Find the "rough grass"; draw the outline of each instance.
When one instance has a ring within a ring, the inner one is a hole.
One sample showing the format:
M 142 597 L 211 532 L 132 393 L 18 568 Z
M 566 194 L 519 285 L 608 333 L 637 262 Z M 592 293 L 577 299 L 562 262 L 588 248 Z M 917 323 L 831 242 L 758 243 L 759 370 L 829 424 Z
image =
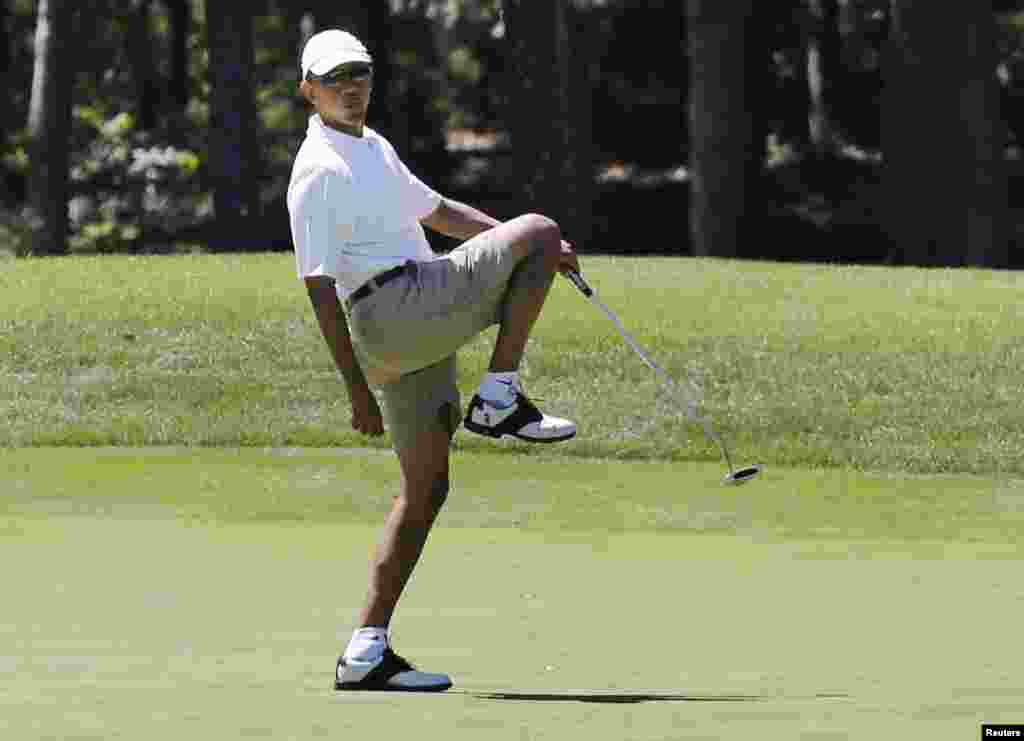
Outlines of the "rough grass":
M 778 464 L 917 472 L 1024 473 L 1023 325 L 1024 283 L 1016 273 L 780 264 L 673 258 L 596 258 L 583 259 L 586 277 L 654 359 L 678 380 L 693 373 L 704 388 L 705 408 L 723 429 L 740 459 Z M 0 445 L 387 446 L 387 440 L 370 442 L 351 431 L 345 390 L 332 367 L 288 253 L 279 255 L 67 258 L 6 261 L 0 274 Z M 612 326 L 566 282 L 559 279 L 535 333 L 524 370 L 528 390 L 551 410 L 579 420 L 579 438 L 546 455 L 665 460 L 715 460 L 719 454 L 620 339 Z M 483 371 L 494 332 L 479 339 L 460 354 L 460 388 L 468 397 Z M 472 450 L 521 450 L 461 434 L 457 445 Z

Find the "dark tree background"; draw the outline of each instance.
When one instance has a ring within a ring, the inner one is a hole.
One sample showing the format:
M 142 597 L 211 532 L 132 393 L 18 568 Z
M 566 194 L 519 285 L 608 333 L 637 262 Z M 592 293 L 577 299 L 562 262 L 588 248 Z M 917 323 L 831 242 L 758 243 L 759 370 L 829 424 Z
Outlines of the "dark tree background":
M 68 139 L 70 130 L 72 54 L 72 3 L 67 0 L 40 0 L 34 38 L 35 54 L 27 129 L 28 153 L 32 166 L 27 175 L 27 206 L 25 213 L 32 251 L 38 254 L 64 254 L 67 250 L 67 204 Z
M 892 262 L 947 266 L 972 265 L 1006 266 L 1008 259 L 1005 228 L 1007 199 L 1003 157 L 1005 138 L 999 110 L 997 75 L 996 27 L 991 2 L 951 3 L 940 14 L 925 0 L 897 0 L 893 7 L 892 34 L 885 62 L 889 71 L 884 104 L 883 146 L 887 154 L 884 171 L 888 205 L 886 216 Z
M 210 88 L 209 161 L 210 181 L 214 196 L 214 228 L 211 234 L 211 248 L 220 251 L 236 251 L 249 249 L 257 232 L 251 228 L 261 215 L 258 185 L 260 173 L 260 156 L 257 146 L 258 119 L 254 102 L 252 70 L 254 65 L 253 20 L 250 13 L 241 4 L 208 2 L 205 10 L 210 60 Z
M 589 184 L 593 179 L 593 167 L 589 159 L 591 151 L 586 128 L 575 125 L 583 118 L 578 107 L 585 106 L 589 96 L 577 69 L 579 34 L 567 0 L 538 3 L 527 0 L 507 0 L 505 16 L 514 76 L 507 122 L 518 165 L 516 177 L 522 188 L 519 201 L 527 210 L 546 212 L 561 223 L 568 236 L 582 245 L 589 244 L 590 193 Z
M 748 55 L 756 54 L 755 1 L 748 0 L 725 3 L 714 0 L 688 0 L 689 46 L 691 55 L 690 110 L 691 154 L 691 228 L 694 253 L 701 256 L 737 257 L 757 228 L 755 210 L 757 184 L 764 160 L 764 132 L 760 129 L 758 112 L 753 104 L 758 94 L 756 80 L 749 72 Z
M 661 0 L 639 3 L 622 0 L 378 0 L 373 2 L 260 0 L 242 5 L 196 0 L 95 0 L 85 12 L 66 0 L 0 0 L 4 132 L 0 162 L 0 250 L 22 254 L 161 251 L 291 249 L 284 200 L 291 160 L 305 130 L 308 111 L 297 93 L 298 59 L 304 40 L 320 28 L 345 27 L 364 38 L 378 66 L 370 121 L 433 187 L 505 217 L 533 209 L 554 215 L 581 251 L 1010 267 L 1024 265 L 1018 242 L 1024 115 L 1024 4 L 1010 0 L 939 4 L 916 0 L 780 0 L 774 3 Z

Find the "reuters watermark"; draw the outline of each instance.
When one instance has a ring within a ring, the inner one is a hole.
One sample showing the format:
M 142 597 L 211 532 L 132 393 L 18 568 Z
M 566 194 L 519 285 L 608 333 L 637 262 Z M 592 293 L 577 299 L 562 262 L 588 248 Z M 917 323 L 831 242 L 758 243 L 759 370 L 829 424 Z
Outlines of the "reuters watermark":
M 1024 725 L 1020 724 L 983 724 L 981 730 L 981 737 L 983 741 L 987 739 L 1020 739 L 1024 741 Z

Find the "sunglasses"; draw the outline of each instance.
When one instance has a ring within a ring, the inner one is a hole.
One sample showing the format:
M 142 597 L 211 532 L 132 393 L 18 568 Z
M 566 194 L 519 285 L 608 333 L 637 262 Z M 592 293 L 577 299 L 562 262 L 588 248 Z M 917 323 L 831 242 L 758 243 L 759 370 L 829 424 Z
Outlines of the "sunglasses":
M 317 81 L 324 85 L 329 87 L 338 86 L 367 78 L 372 79 L 373 75 L 373 65 L 365 63 L 353 63 L 340 66 L 322 75 L 316 75 L 310 74 L 307 79 Z

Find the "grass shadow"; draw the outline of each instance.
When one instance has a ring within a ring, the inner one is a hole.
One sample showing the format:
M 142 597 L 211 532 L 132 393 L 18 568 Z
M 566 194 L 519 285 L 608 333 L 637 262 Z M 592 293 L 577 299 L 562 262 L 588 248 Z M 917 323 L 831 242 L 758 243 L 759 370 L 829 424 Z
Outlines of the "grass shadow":
M 465 692 L 474 699 L 506 701 L 599 703 L 616 704 L 636 704 L 654 702 L 756 702 L 765 699 L 759 696 L 725 695 L 718 696 L 663 693 L 619 693 L 597 692 L 557 692 L 549 693 L 527 692 Z

